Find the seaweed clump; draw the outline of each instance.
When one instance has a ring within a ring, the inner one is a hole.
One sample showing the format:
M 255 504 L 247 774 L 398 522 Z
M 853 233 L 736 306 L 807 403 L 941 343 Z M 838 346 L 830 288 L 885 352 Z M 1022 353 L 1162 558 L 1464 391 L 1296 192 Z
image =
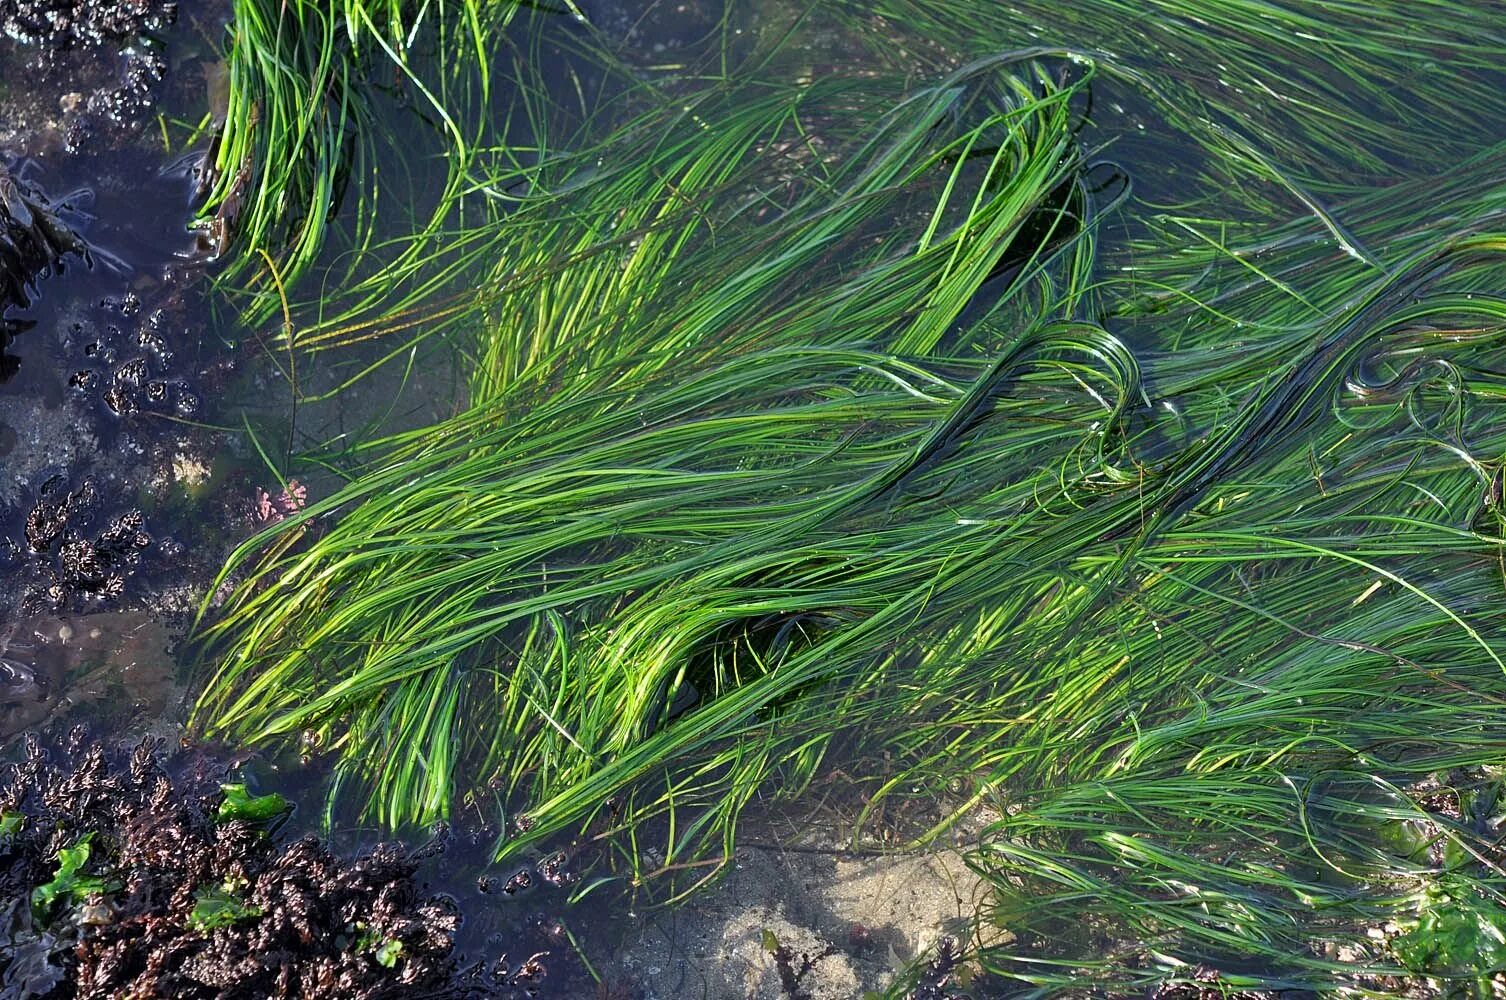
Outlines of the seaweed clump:
M 90 743 L 82 729 L 75 729 L 62 746 L 51 749 L 29 737 L 23 759 L 0 780 L 0 992 L 48 998 L 95 997 L 461 997 L 489 995 L 473 972 L 460 972 L 452 954 L 460 914 L 448 899 L 425 896 L 412 878 L 424 853 L 382 844 L 350 862 L 339 860 L 313 836 L 280 843 L 271 830 L 288 807 L 279 796 L 249 796 L 242 785 L 220 785 L 224 766 L 202 757 L 174 762 L 177 778 L 170 777 L 156 741 L 145 739 L 126 757 Z
M 78 255 L 87 259 L 87 245 L 61 221 L 44 195 L 12 174 L 4 165 L 0 165 L 0 309 L 29 306 L 35 279 L 53 270 L 65 256 Z
M 24 610 L 59 609 L 76 599 L 118 599 L 124 592 L 127 578 L 136 571 L 143 552 L 152 544 L 152 536 L 146 532 L 144 516 L 139 509 L 124 510 L 100 525 L 98 488 L 92 479 L 85 479 L 80 488 L 70 491 L 61 476 L 54 476 L 44 483 L 25 521 L 25 551 L 10 554 L 13 561 L 23 559 L 35 581 L 23 597 Z
M 938 943 L 935 956 L 922 968 L 919 979 L 905 996 L 905 1000 L 966 1000 L 968 995 L 956 991 L 970 976 L 961 960 L 962 954 L 956 939 L 946 935 Z
M 14 339 L 29 324 L 4 315 L 13 307 L 26 307 L 30 303 L 37 280 L 59 268 L 65 256 L 77 255 L 88 261 L 87 245 L 60 220 L 47 200 L 40 192 L 14 177 L 4 165 L 0 163 L 0 384 L 14 377 L 20 360 L 7 352 Z

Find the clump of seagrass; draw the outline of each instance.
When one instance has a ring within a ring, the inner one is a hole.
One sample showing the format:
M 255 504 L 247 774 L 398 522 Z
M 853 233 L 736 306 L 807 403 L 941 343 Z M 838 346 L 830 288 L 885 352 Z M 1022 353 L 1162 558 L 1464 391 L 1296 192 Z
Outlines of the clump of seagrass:
M 977 807 L 995 807 L 967 858 L 991 888 L 968 963 L 1031 994 L 1223 996 L 1241 990 L 1464 991 L 1506 964 L 1506 876 L 1497 859 L 1506 715 L 1501 538 L 1506 256 L 1499 157 L 1473 123 L 1506 121 L 1506 104 L 1482 73 L 1506 52 L 1470 4 L 1418 22 L 1409 4 L 1271 3 L 1255 14 L 1210 0 L 1081 0 L 1021 18 L 1013 6 L 894 2 L 830 5 L 874 57 L 787 94 L 766 83 L 594 111 L 571 150 L 492 172 L 498 211 L 422 264 L 427 284 L 381 318 L 299 327 L 311 354 L 445 322 L 475 338 L 466 411 L 349 451 L 347 485 L 242 545 L 218 582 L 239 580 L 198 631 L 215 665 L 194 724 L 248 743 L 316 735 L 375 820 L 397 827 L 471 809 L 500 810 L 515 834 L 497 849 L 510 858 L 609 813 L 640 879 L 732 845 L 740 811 L 756 795 L 796 796 L 825 780 L 851 782 L 863 832 L 897 799 L 937 806 L 916 844 L 959 833 Z M 1105 141 L 1136 186 L 1122 198 L 1088 166 Z M 953 66 L 970 51 L 990 54 L 929 88 L 912 85 L 924 65 Z M 440 297 L 462 263 L 477 262 L 461 300 Z M 666 848 L 643 851 L 646 818 L 665 819 Z M 1434 813 L 1435 785 L 1459 800 L 1455 817 Z M 434 245 L 422 219 L 404 248 Z M 363 288 L 352 310 L 392 301 Z
M 508 140 L 491 133 L 489 106 L 491 54 L 480 41 L 497 37 L 526 3 L 470 0 L 437 6 L 358 2 L 333 7 L 313 0 L 233 0 L 225 67 L 229 88 L 226 107 L 216 111 L 220 129 L 206 164 L 209 190 L 200 215 L 206 225 L 218 229 L 216 253 L 227 250 L 232 238 L 239 252 L 227 257 L 226 277 L 248 277 L 247 264 L 259 260 L 251 248 L 270 247 L 289 283 L 312 267 L 347 187 L 367 217 L 378 211 L 371 192 L 350 181 L 368 167 L 394 116 L 391 103 L 372 99 L 395 83 L 405 96 L 400 109 L 412 98 L 447 124 L 430 136 L 410 130 L 402 141 L 389 141 L 384 157 L 409 144 L 431 157 L 442 149 L 443 174 L 424 178 L 442 193 L 424 227 L 433 235 L 443 232 L 465 193 L 475 194 L 465 177 L 482 152 L 500 147 L 506 160 Z M 369 241 L 363 245 L 393 269 L 384 279 L 391 280 L 425 256 L 417 240 L 391 259 Z M 251 281 L 253 315 L 268 316 L 276 309 L 274 288 Z M 461 113 L 462 97 L 478 102 Z
M 459 917 L 452 903 L 423 895 L 412 878 L 420 857 L 389 844 L 349 862 L 337 858 L 311 836 L 282 844 L 267 829 L 286 806 L 278 796 L 251 797 L 238 785 L 219 785 L 224 766 L 206 758 L 162 760 L 159 743 L 147 738 L 127 757 L 90 743 L 80 728 L 51 751 L 33 737 L 0 784 L 0 988 L 33 997 L 287 997 L 318 998 L 459 997 L 484 995 L 482 986 L 458 975 L 451 948 Z

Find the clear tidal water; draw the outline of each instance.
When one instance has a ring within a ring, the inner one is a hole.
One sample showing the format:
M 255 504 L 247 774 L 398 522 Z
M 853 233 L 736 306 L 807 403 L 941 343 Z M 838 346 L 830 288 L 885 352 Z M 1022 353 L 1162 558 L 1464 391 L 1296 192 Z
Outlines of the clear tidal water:
M 192 161 L 205 139 L 188 139 L 211 98 L 214 52 L 186 28 L 167 42 L 179 56 L 153 118 L 134 133 L 72 153 L 21 140 L 6 158 L 8 172 L 31 183 L 94 248 L 91 262 L 73 258 L 37 284 L 32 304 L 9 311 L 8 359 L 0 389 L 0 599 L 13 625 L 116 630 L 132 662 L 100 665 L 105 638 L 50 668 L 47 710 L 17 713 L 14 728 L 79 715 L 113 732 L 169 731 L 184 719 L 191 690 L 135 668 L 144 621 L 165 657 L 174 644 L 157 630 L 183 633 L 229 548 L 253 532 L 259 491 L 279 489 L 266 463 L 292 468 L 314 499 L 338 489 L 343 449 L 376 433 L 423 426 L 464 406 L 469 358 L 463 336 L 438 335 L 396 355 L 381 339 L 299 367 L 274 346 L 279 321 L 242 325 L 236 299 L 211 287 L 216 268 L 188 231 L 196 197 Z M 1261 228 L 1307 224 L 1305 235 L 1283 230 L 1279 240 L 1343 240 L 1355 230 L 1384 231 L 1387 191 L 1409 192 L 1437 170 L 1436 195 L 1397 194 L 1395 237 L 1366 243 L 1383 256 L 1469 199 L 1450 187 L 1449 164 L 1420 162 L 1430 144 L 1396 147 L 1385 130 L 1411 128 L 1418 95 L 1431 93 L 1458 53 L 1440 39 L 1435 63 L 1418 62 L 1413 76 L 1361 91 L 1313 44 L 1309 63 L 1291 68 L 1299 89 L 1377 127 L 1357 130 L 1351 159 L 1283 159 L 1311 145 L 1312 134 L 1264 134 L 1252 148 L 1232 140 L 1222 149 L 1185 141 L 1131 75 L 1105 76 L 1093 86 L 1080 137 L 1109 210 L 1096 229 L 1102 273 L 1117 273 L 1143 262 L 1157 234 L 1176 229 L 1249 243 Z M 791 38 L 769 72 L 798 77 L 861 72 L 851 24 L 813 7 L 803 20 L 786 4 L 696 5 L 600 3 L 585 13 L 643 75 L 692 91 L 705 51 L 746 52 L 788 27 Z M 458 897 L 468 917 L 462 948 L 485 955 L 523 924 L 561 940 L 555 921 L 568 920 L 588 956 L 592 940 L 619 937 L 634 900 L 609 886 L 572 910 L 565 901 L 580 884 L 503 894 L 477 877 L 507 880 L 516 872 L 488 867 L 495 817 L 460 816 L 455 845 L 429 876 Z M 1036 6 L 997 21 L 1001 35 L 978 48 L 1068 47 L 1107 55 L 1132 74 L 1170 75 L 1213 96 L 1187 115 L 1231 133 L 1298 120 L 1285 111 L 1298 96 L 1273 78 L 1269 100 L 1252 101 L 1241 89 L 1255 85 L 1218 64 L 1188 65 L 1189 51 L 1103 51 L 1109 37 L 1085 39 L 1082 21 Z M 291 750 L 256 754 L 247 765 L 256 781 L 300 800 L 291 829 L 320 829 L 326 769 Z M 1149 316 L 1098 316 L 1138 352 L 1152 396 L 1164 375 L 1157 361 L 1178 351 L 1183 333 Z M 1481 109 L 1476 135 L 1438 135 L 1439 160 L 1490 152 L 1506 130 L 1500 101 Z M 376 111 L 397 140 L 432 145 L 425 123 L 399 95 L 382 92 Z M 313 288 L 344 266 L 356 203 L 345 201 Z M 590 68 L 559 53 L 554 84 L 563 107 L 590 89 Z M 1206 429 L 1172 415 L 1145 437 L 1165 453 L 1183 447 Z M 336 812 L 330 835 L 341 848 L 369 844 L 383 833 Z M 934 61 L 914 68 L 917 80 L 931 79 L 978 53 L 931 53 Z M 443 161 L 404 180 L 420 199 L 444 178 Z M 67 560 L 70 541 L 106 553 L 82 569 Z M 30 536 L 50 515 L 61 527 L 40 551 Z M 1506 82 L 1487 71 L 1465 71 L 1470 84 L 1486 90 Z M 362 166 L 377 174 L 414 160 L 393 155 Z M 1216 187 L 1235 160 L 1248 186 Z M 317 296 L 297 296 L 302 323 L 317 313 Z M 374 365 L 352 390 L 314 399 Z M 870 32 L 905 32 L 905 24 L 866 20 Z M 1230 323 L 1228 351 L 1240 350 L 1240 319 Z M 558 30 L 567 39 L 583 30 L 563 15 Z M 1269 258 L 1258 251 L 1246 257 L 1253 273 Z M 929 38 L 901 39 L 926 53 Z M 1244 121 L 1226 108 L 1255 108 Z

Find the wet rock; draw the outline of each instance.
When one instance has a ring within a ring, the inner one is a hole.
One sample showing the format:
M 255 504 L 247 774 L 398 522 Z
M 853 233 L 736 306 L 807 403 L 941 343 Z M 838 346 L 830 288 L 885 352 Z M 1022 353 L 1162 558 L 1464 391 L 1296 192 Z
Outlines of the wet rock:
M 67 147 L 74 148 L 101 130 L 126 131 L 145 117 L 168 68 L 162 36 L 177 16 L 177 4 L 166 0 L 7 0 L 0 8 L 0 29 L 8 43 L 0 53 L 13 86 L 25 75 L 29 93 L 56 95 L 54 108 L 32 107 L 32 113 L 55 110 L 63 115 L 60 128 Z
M 176 15 L 176 3 L 159 0 L 8 0 L 0 17 L 0 28 L 9 38 L 42 50 L 41 61 L 54 54 L 81 48 L 115 46 L 164 29 Z
M 11 508 L 23 519 L 29 513 L 38 488 L 60 469 L 69 467 L 98 452 L 99 439 L 88 427 L 87 416 L 62 406 L 48 406 L 46 399 L 33 395 L 24 396 L 0 393 L 0 508 Z
M 0 604 L 26 611 L 79 609 L 101 600 L 141 603 L 152 589 L 178 588 L 216 556 L 225 534 L 201 512 L 188 510 L 203 494 L 221 441 L 212 429 L 162 420 L 196 415 L 201 395 L 219 391 L 235 369 L 224 357 L 204 355 L 193 315 L 201 304 L 193 272 L 172 271 L 156 278 L 139 276 L 117 294 L 63 302 L 72 285 L 99 287 L 97 273 L 71 280 L 42 303 L 40 328 L 25 338 L 26 368 L 12 390 L 0 397 L 0 528 L 0 579 Z M 189 524 L 203 533 L 170 540 L 158 524 Z M 215 552 L 196 543 L 215 542 Z
M 50 1000 L 78 997 L 293 998 L 354 1000 L 526 996 L 529 987 L 486 979 L 478 966 L 463 970 L 452 951 L 460 916 L 451 900 L 422 892 L 414 877 L 421 859 L 395 844 L 379 845 L 352 859 L 339 858 L 313 836 L 289 840 L 276 834 L 278 808 L 260 820 L 222 811 L 225 766 L 199 754 L 164 758 L 159 744 L 146 740 L 127 756 L 92 744 L 78 730 L 60 747 L 29 740 L 23 760 L 0 778 L 0 816 L 9 817 L 10 834 L 0 845 L 0 985 Z M 68 883 L 59 878 L 62 850 L 78 859 L 80 843 L 87 846 Z M 47 906 L 32 905 L 33 892 L 51 885 Z M 528 974 L 543 974 L 545 959 L 535 956 Z
M 77 398 L 99 400 L 109 416 L 120 417 L 144 413 L 189 418 L 198 412 L 200 394 L 180 372 L 179 348 L 188 338 L 184 335 L 185 313 L 180 284 L 184 276 L 178 275 L 153 289 L 153 307 L 143 312 L 142 300 L 134 291 L 103 301 L 85 317 L 71 323 L 62 341 L 74 366 L 66 382 Z

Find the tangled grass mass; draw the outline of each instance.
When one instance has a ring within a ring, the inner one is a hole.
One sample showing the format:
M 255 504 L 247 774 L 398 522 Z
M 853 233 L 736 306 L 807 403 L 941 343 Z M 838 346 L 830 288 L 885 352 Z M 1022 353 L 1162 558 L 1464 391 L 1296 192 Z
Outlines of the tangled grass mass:
M 304 450 L 282 475 L 336 469 L 343 483 L 241 545 L 200 617 L 202 731 L 253 743 L 317 746 L 336 762 L 331 797 L 394 829 L 478 813 L 499 824 L 505 858 L 604 822 L 625 874 L 638 880 L 731 850 L 744 806 L 838 784 L 858 839 L 894 823 L 912 847 L 968 830 L 971 863 L 994 888 L 965 952 L 1006 995 L 1176 986 L 1216 968 L 1221 989 L 1491 992 L 1505 927 L 1506 527 L 1506 307 L 1505 36 L 1494 4 L 1074 0 L 1066 4 L 891 0 L 721 9 L 708 34 L 651 60 L 577 12 L 478 2 L 313 4 L 238 0 L 218 196 L 243 184 L 225 294 L 328 386 L 307 396 L 350 392 L 441 343 L 463 362 L 468 384 L 447 418 Z

